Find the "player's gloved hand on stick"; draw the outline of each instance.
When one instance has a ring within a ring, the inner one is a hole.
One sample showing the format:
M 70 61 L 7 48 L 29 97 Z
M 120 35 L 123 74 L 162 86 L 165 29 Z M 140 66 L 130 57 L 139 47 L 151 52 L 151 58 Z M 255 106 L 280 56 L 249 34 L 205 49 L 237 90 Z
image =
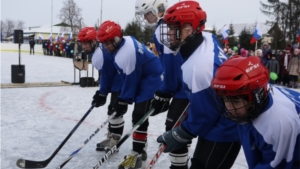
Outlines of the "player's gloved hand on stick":
M 176 128 L 168 131 L 164 133 L 160 136 L 157 138 L 157 142 L 162 143 L 164 143 L 166 146 L 164 152 L 171 152 L 180 148 L 187 145 L 195 136 L 190 133 L 187 131 L 181 126 L 180 126 Z
M 115 103 L 114 102 L 113 108 L 116 112 L 115 118 L 116 117 L 118 117 L 123 115 L 127 112 L 128 104 L 126 101 L 120 98 L 118 98 Z
M 94 107 L 99 107 L 104 105 L 106 103 L 106 99 L 107 95 L 101 94 L 98 89 L 93 97 L 92 105 L 96 106 Z
M 169 106 L 170 98 L 171 100 L 172 96 L 171 94 L 164 93 L 160 91 L 156 91 L 154 95 L 154 97 L 151 101 L 151 103 L 150 108 L 154 108 L 155 110 L 152 114 L 151 116 L 154 116 L 160 113 L 168 110 Z

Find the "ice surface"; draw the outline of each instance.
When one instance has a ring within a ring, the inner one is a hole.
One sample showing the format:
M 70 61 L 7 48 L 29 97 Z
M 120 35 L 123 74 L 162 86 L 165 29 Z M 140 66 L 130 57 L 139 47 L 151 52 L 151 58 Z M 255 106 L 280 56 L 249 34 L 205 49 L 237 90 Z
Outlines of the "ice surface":
M 78 86 L 56 87 L 16 88 L 10 89 L 1 89 L 1 168 L 6 169 L 16 169 L 16 161 L 21 158 L 40 161 L 48 158 L 61 143 L 90 107 L 93 96 L 98 87 L 94 87 L 82 88 Z M 22 60 L 21 64 L 25 64 L 25 69 L 26 73 L 25 78 L 25 82 L 60 82 L 61 80 L 73 82 L 74 78 L 74 72 L 72 59 L 49 56 L 37 55 L 32 55 L 21 53 Z M 107 119 L 107 106 L 110 99 L 109 94 L 107 104 L 99 108 L 95 108 L 68 141 L 53 160 L 48 164 L 47 169 L 53 169 L 66 160 L 71 153 L 81 146 L 86 139 Z M 106 154 L 95 151 L 96 144 L 106 137 L 106 126 L 63 168 L 70 169 L 85 169 L 92 168 Z M 149 132 L 148 137 L 148 163 L 156 152 L 159 144 L 156 142 L 156 138 L 164 132 L 166 112 L 150 118 Z M 11 83 L 11 65 L 18 64 L 18 53 L 1 52 L 1 83 Z M 116 169 L 118 165 L 130 151 L 132 147 L 132 140 L 130 137 L 121 147 L 119 152 L 115 154 L 99 168 Z M 233 167 L 235 169 L 246 169 L 247 166 L 242 149 Z M 128 132 L 132 127 L 131 120 L 131 114 L 133 107 L 129 105 L 127 113 L 124 115 L 125 121 L 124 133 Z M 170 165 L 168 158 L 168 154 L 163 154 L 155 166 L 158 169 L 167 169 Z M 190 153 L 190 157 L 192 157 L 197 139 L 194 138 Z M 95 72 L 93 77 L 97 78 L 97 72 Z M 78 82 L 78 71 L 76 78 Z M 86 76 L 83 71 L 82 76 Z M 89 75 L 92 75 L 90 70 Z

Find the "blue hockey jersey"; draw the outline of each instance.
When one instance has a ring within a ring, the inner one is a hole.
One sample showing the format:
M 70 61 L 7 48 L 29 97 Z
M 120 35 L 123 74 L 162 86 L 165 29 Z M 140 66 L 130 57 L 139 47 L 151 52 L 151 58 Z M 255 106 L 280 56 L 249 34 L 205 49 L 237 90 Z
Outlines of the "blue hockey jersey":
M 110 92 L 117 92 L 121 91 L 122 84 L 122 80 L 120 75 L 118 74 L 116 69 L 114 66 L 114 61 L 112 56 L 107 52 L 108 53 L 103 53 L 101 49 L 98 46 L 95 50 L 95 51 L 92 56 L 92 65 L 101 73 L 100 80 L 100 87 L 99 92 L 102 94 L 106 95 Z
M 217 69 L 227 58 L 220 46 L 217 39 L 214 35 L 210 33 L 202 32 L 203 38 L 203 42 L 184 63 L 181 67 L 183 74 L 183 81 L 186 92 L 187 90 L 188 97 L 190 101 L 190 106 L 188 112 L 188 119 L 182 123 L 183 127 L 187 129 L 191 133 L 207 140 L 218 142 L 231 142 L 239 140 L 238 135 L 237 128 L 237 124 L 234 122 L 221 116 L 219 111 L 216 107 L 212 94 L 212 90 L 210 86 L 213 78 Z
M 162 82 L 162 69 L 161 64 L 158 58 L 146 47 L 139 42 L 134 38 L 130 36 L 123 36 L 124 40 L 121 42 L 119 50 L 113 55 L 115 63 L 115 66 L 119 74 L 121 74 L 123 82 L 121 93 L 118 97 L 130 103 L 139 103 L 153 98 L 155 91 L 161 88 Z
M 248 165 L 250 169 L 300 169 L 300 120 L 299 116 L 300 108 L 300 93 L 285 88 L 273 87 L 273 91 L 269 95 L 270 99 L 268 105 L 265 109 L 262 114 L 259 115 L 257 119 L 250 123 L 238 125 L 238 130 Z
M 165 93 L 172 94 L 174 98 L 184 99 L 188 98 L 182 84 L 182 73 L 181 66 L 183 63 L 183 59 L 180 54 L 180 52 L 175 56 L 173 55 L 174 51 L 171 50 L 167 47 L 161 43 L 160 38 L 161 27 L 163 23 L 163 19 L 161 19 L 158 23 L 154 33 L 153 38 L 155 45 L 159 54 L 159 56 L 163 69 L 163 74 L 164 76 L 162 88 L 160 90 Z

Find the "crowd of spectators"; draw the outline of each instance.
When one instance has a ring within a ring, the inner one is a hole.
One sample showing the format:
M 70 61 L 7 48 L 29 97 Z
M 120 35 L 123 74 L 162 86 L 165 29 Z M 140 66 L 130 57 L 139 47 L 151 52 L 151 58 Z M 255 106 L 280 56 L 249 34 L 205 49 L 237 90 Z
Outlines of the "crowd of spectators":
M 227 44 L 223 51 L 230 57 L 237 54 L 245 57 L 249 57 L 253 56 L 260 57 L 262 64 L 268 68 L 269 71 L 274 73 L 279 77 L 275 80 L 270 79 L 270 83 L 284 86 L 292 88 L 298 88 L 298 78 L 300 74 L 300 54 L 299 45 L 297 44 L 292 45 L 288 44 L 285 49 L 277 50 L 276 51 L 271 48 L 271 45 L 266 42 L 262 44 L 262 48 L 255 51 L 242 48 L 238 45 L 231 49 Z

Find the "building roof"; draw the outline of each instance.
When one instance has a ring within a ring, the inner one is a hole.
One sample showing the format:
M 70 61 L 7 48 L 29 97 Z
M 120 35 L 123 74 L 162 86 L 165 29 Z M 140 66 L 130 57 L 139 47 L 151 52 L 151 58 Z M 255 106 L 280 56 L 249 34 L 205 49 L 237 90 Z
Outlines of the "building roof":
M 42 25 L 44 26 L 31 27 L 27 29 L 25 29 L 23 30 L 24 34 L 29 33 L 51 33 L 51 25 Z M 60 33 L 64 32 L 68 34 L 70 31 L 71 33 L 70 26 L 68 24 L 62 23 L 58 23 L 60 24 L 56 24 L 52 26 L 52 33 Z
M 254 32 L 256 25 L 256 23 L 243 23 L 241 24 L 232 24 L 234 28 L 234 33 L 235 31 L 234 35 L 235 37 L 239 36 L 243 29 L 245 28 L 247 29 L 252 33 Z M 271 26 L 267 25 L 264 23 L 259 23 L 260 25 L 261 30 L 263 35 L 266 35 L 271 28 Z M 218 32 L 220 33 L 221 32 L 221 28 Z

